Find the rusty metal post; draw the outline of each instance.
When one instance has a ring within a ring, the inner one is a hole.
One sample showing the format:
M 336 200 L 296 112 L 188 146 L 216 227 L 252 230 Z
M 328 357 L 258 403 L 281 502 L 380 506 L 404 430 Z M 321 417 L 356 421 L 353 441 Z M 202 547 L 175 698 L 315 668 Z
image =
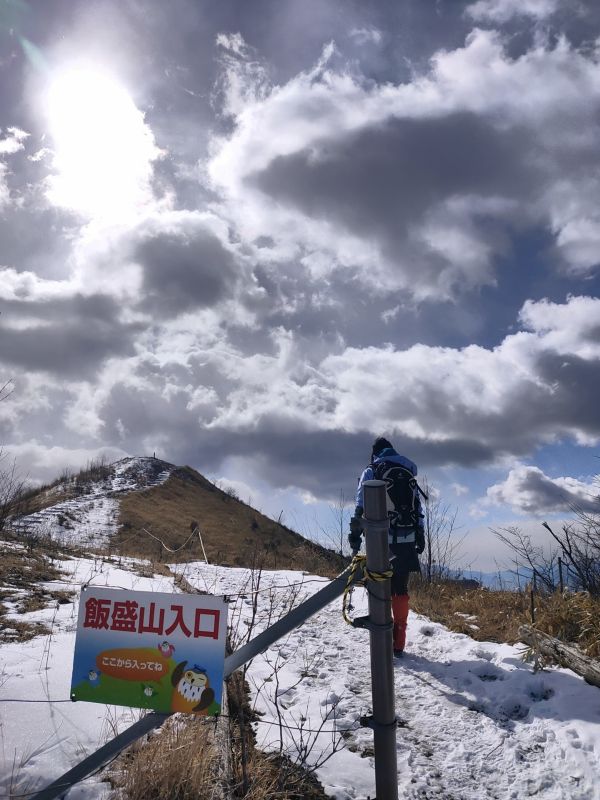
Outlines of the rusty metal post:
M 391 607 L 391 582 L 388 578 L 384 580 L 369 580 L 369 621 L 373 717 L 368 723 L 374 732 L 376 800 L 398 800 L 396 732 L 397 728 L 395 710 L 392 620 Z M 373 480 L 364 482 L 364 521 L 367 572 L 384 573 L 390 569 L 388 538 L 388 522 L 385 485 L 383 481 Z

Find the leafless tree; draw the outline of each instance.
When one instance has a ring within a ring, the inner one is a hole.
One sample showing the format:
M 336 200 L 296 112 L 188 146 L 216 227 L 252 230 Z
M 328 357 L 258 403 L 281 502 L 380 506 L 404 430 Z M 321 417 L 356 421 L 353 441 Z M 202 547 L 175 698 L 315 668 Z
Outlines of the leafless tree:
M 422 557 L 426 582 L 430 583 L 445 579 L 452 576 L 456 569 L 464 536 L 458 537 L 456 525 L 457 509 L 452 509 L 449 504 L 444 503 L 433 487 L 429 485 L 427 479 L 423 479 L 422 487 L 428 498 L 421 501 L 424 515 L 425 541 L 425 550 Z
M 577 507 L 572 508 L 575 515 L 575 521 L 563 524 L 559 530 L 554 529 L 546 522 L 542 523 L 544 527 L 550 534 L 558 547 L 558 552 L 564 563 L 568 566 L 570 587 L 576 590 L 586 591 L 595 596 L 600 596 L 600 501 L 597 513 L 590 513 Z
M 529 535 L 524 533 L 518 526 L 509 526 L 504 528 L 492 529 L 493 534 L 513 552 L 515 566 L 515 574 L 522 576 L 519 570 L 524 567 L 534 580 L 539 591 L 553 592 L 556 588 L 558 574 L 557 569 L 559 552 L 556 547 L 544 550 L 543 547 L 534 545 Z
M 335 503 L 329 505 L 330 518 L 327 524 L 319 524 L 319 528 L 324 539 L 332 545 L 334 550 L 341 556 L 350 555 L 350 547 L 347 540 L 347 536 L 349 531 L 349 524 L 351 513 L 351 504 L 343 489 L 341 489 Z
M 0 446 L 0 531 L 4 529 L 9 518 L 19 512 L 20 504 L 24 491 L 24 480 L 19 476 L 15 462 L 10 460 L 9 456 Z M 0 388 L 0 402 L 7 399 L 14 390 L 13 380 L 8 380 Z
M 529 536 L 525 534 L 517 527 L 511 527 L 493 530 L 494 534 L 512 550 L 518 563 L 522 564 L 531 571 L 539 588 L 554 592 L 558 588 L 559 578 L 559 557 L 568 571 L 567 585 L 576 591 L 586 591 L 595 596 L 600 596 L 600 497 L 598 497 L 598 511 L 589 511 L 575 505 L 570 506 L 573 517 L 570 521 L 554 527 L 547 522 L 540 523 L 550 535 L 550 548 L 535 547 Z

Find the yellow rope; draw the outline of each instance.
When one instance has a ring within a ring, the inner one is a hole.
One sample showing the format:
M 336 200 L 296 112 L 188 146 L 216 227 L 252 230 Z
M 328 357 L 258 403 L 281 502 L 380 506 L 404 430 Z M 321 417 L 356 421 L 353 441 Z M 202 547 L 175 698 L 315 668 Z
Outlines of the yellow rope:
M 360 585 L 365 585 L 368 580 L 380 582 L 391 578 L 394 570 L 390 569 L 380 573 L 367 569 L 366 564 L 366 556 L 362 555 L 356 554 L 351 562 L 350 569 L 343 596 L 342 612 L 344 620 L 349 624 L 353 626 L 353 620 L 348 616 L 347 609 L 349 598 L 354 587 L 354 577 L 359 567 L 363 569 L 363 578 L 357 582 Z

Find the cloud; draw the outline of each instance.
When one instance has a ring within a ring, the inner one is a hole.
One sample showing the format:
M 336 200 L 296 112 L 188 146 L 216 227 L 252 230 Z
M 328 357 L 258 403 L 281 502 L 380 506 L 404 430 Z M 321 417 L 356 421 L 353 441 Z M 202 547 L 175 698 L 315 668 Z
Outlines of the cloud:
M 54 445 L 48 446 L 33 440 L 25 444 L 7 446 L 4 451 L 7 455 L 17 463 L 19 478 L 33 485 L 54 480 L 66 469 L 75 472 L 87 466 L 90 462 L 99 458 L 104 458 L 109 463 L 122 458 L 128 455 L 121 450 L 112 447 L 87 449 L 83 448 L 71 448 Z M 27 471 L 18 465 L 27 465 Z
M 466 8 L 465 13 L 477 21 L 489 21 L 497 23 L 503 23 L 516 16 L 528 16 L 538 20 L 545 19 L 555 13 L 561 7 L 561 0 L 479 0 Z
M 597 170 L 593 132 L 600 99 L 597 59 L 588 51 L 576 51 L 563 37 L 554 44 L 542 41 L 516 57 L 509 54 L 507 42 L 495 31 L 474 30 L 463 47 L 434 54 L 428 72 L 403 83 L 373 84 L 350 65 L 334 66 L 338 51 L 330 44 L 315 67 L 279 85 L 265 88 L 263 75 L 258 94 L 252 95 L 253 79 L 246 74 L 247 91 L 237 111 L 233 133 L 215 139 L 208 170 L 213 189 L 222 196 L 220 211 L 236 221 L 237 230 L 248 247 L 266 236 L 274 243 L 264 256 L 275 261 L 300 259 L 317 279 L 329 276 L 334 269 L 344 268 L 374 291 L 402 289 L 419 299 L 440 300 L 495 281 L 498 259 L 506 252 L 507 238 L 522 230 L 544 228 L 552 238 L 555 256 L 565 269 L 583 275 L 595 271 L 600 233 L 600 177 Z
M 23 149 L 24 145 L 24 141 L 28 138 L 30 134 L 16 127 L 10 127 L 6 130 L 8 135 L 4 135 L 4 138 L 0 139 L 0 155 L 13 154 Z M 0 129 L 0 135 L 2 135 L 2 129 Z
M 23 149 L 25 140 L 28 138 L 29 134 L 21 129 L 14 127 L 9 127 L 4 135 L 0 127 L 0 157 L 13 155 Z M 0 160 L 0 210 L 2 210 L 11 202 L 11 194 L 8 182 L 8 178 L 9 172 L 7 164 Z
M 469 493 L 469 487 L 457 482 L 453 482 L 450 486 L 455 495 L 458 497 Z
M 76 295 L 70 298 L 47 299 L 43 302 L 17 300 L 4 304 L 4 311 L 0 325 L 0 362 L 29 371 L 45 372 L 74 378 L 93 377 L 99 365 L 110 356 L 124 356 L 133 353 L 132 336 L 141 329 L 139 324 L 120 321 L 120 307 L 111 297 L 99 295 L 87 297 Z
M 157 232 L 143 239 L 136 250 L 135 259 L 143 267 L 143 281 L 141 307 L 152 312 L 159 311 L 170 315 L 196 308 L 211 306 L 228 296 L 233 296 L 237 279 L 237 271 L 234 257 L 211 231 L 198 225 L 194 230 L 183 229 L 175 232 Z
M 268 72 L 265 65 L 258 57 L 253 48 L 249 47 L 240 33 L 221 33 L 217 35 L 216 42 L 221 69 L 220 76 L 213 94 L 213 98 L 216 104 L 220 100 L 221 111 L 226 115 L 234 117 L 241 113 L 247 105 L 261 101 L 266 95 L 268 88 Z
M 128 27 L 118 52 L 119 65 L 135 61 L 139 85 L 124 101 L 126 141 L 142 145 L 133 162 L 135 213 L 122 218 L 98 213 L 90 222 L 49 204 L 43 192 L 52 154 L 34 161 L 16 152 L 21 187 L 0 223 L 3 250 L 0 368 L 23 385 L 23 411 L 14 406 L 2 424 L 3 441 L 60 442 L 67 450 L 109 446 L 123 453 L 153 452 L 217 475 L 238 464 L 237 480 L 249 475 L 314 498 L 333 497 L 354 483 L 375 434 L 386 433 L 430 475 L 443 465 L 472 468 L 527 459 L 540 443 L 573 440 L 588 447 L 600 440 L 596 402 L 600 380 L 599 301 L 594 294 L 600 223 L 600 189 L 595 132 L 600 102 L 599 66 L 596 51 L 526 28 L 519 38 L 481 29 L 462 39 L 468 20 L 461 12 L 433 14 L 417 2 L 410 7 L 420 24 L 416 45 L 409 25 L 398 40 L 384 10 L 347 14 L 339 41 L 351 58 L 329 39 L 339 22 L 339 4 L 281 7 L 271 27 L 250 25 L 217 6 L 191 47 L 183 46 L 202 15 L 191 6 L 165 42 L 166 9 L 136 12 L 143 48 Z M 102 23 L 97 53 L 110 41 L 110 25 Z M 100 19 L 93 12 L 79 41 L 86 41 Z M 31 154 L 51 143 L 32 134 Z M 140 77 L 150 58 L 157 67 L 146 82 Z M 210 87 L 217 61 L 223 72 L 213 92 Z M 119 140 L 96 140 L 98 152 Z
M 359 28 L 353 28 L 348 35 L 360 45 L 371 44 L 379 44 L 382 40 L 382 34 L 380 30 L 372 27 L 363 27 Z
M 249 470 L 275 485 L 298 488 L 318 496 L 333 497 L 340 487 L 354 481 L 353 473 L 365 458 L 374 434 L 389 433 L 398 449 L 414 458 L 422 470 L 448 465 L 471 467 L 498 464 L 526 455 L 542 443 L 572 438 L 587 446 L 600 441 L 600 427 L 595 400 L 600 379 L 600 343 L 596 331 L 600 300 L 574 296 L 562 304 L 528 302 L 521 313 L 524 329 L 508 336 L 493 349 L 474 345 L 462 348 L 415 345 L 402 349 L 386 346 L 345 347 L 339 341 L 332 352 L 313 350 L 282 328 L 270 332 L 271 345 L 249 355 L 241 345 L 234 345 L 218 314 L 209 309 L 174 320 L 162 334 L 138 339 L 138 355 L 118 369 L 106 372 L 106 387 L 94 394 L 93 406 L 104 441 L 133 452 L 167 448 L 174 457 L 215 471 L 229 457 L 245 458 Z
M 487 488 L 487 503 L 494 505 L 508 504 L 516 512 L 532 514 L 553 513 L 563 513 L 571 511 L 574 507 L 590 513 L 597 513 L 600 507 L 599 488 L 597 483 L 587 483 L 571 477 L 549 478 L 539 467 L 522 465 L 511 470 L 504 481 Z

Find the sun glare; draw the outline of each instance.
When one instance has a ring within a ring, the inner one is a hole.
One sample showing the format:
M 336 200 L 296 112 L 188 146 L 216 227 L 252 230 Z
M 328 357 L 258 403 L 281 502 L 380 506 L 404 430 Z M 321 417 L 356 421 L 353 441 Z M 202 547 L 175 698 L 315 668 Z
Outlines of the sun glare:
M 56 204 L 70 208 L 90 217 L 121 217 L 131 214 L 151 198 L 150 182 L 153 161 L 159 154 L 151 131 L 145 122 L 143 116 L 124 87 L 108 73 L 88 67 L 74 67 L 57 74 L 49 87 L 46 102 L 54 155 L 54 173 L 49 180 L 49 197 Z

